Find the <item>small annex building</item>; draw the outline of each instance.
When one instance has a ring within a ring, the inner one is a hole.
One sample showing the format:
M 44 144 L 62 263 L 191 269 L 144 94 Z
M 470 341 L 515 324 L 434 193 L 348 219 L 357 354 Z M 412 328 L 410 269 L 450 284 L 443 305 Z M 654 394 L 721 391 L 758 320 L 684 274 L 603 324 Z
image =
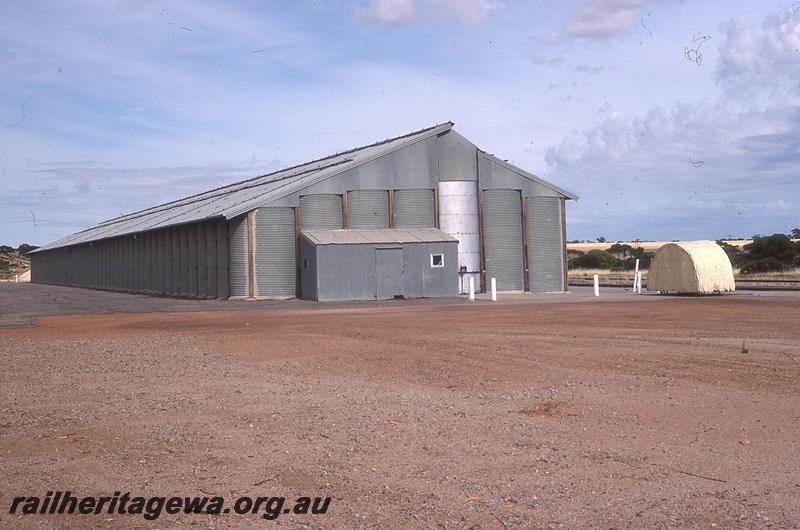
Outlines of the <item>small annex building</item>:
M 401 297 L 448 297 L 467 292 L 470 277 L 479 293 L 495 277 L 499 291 L 561 292 L 567 290 L 565 201 L 578 199 L 574 194 L 482 150 L 455 131 L 449 122 L 112 219 L 44 246 L 31 253 L 32 282 L 193 298 L 305 298 L 319 300 L 377 299 Z
M 731 263 L 725 251 L 714 241 L 698 241 L 669 243 L 660 247 L 653 256 L 649 269 L 647 287 L 648 291 L 657 291 L 663 293 L 714 293 L 735 291 L 735 283 Z
M 458 295 L 458 283 L 452 280 L 458 275 L 458 240 L 435 228 L 362 230 L 305 231 L 301 233 L 300 246 L 302 298 L 324 301 L 339 300 L 380 300 L 410 297 L 414 298 L 453 297 Z

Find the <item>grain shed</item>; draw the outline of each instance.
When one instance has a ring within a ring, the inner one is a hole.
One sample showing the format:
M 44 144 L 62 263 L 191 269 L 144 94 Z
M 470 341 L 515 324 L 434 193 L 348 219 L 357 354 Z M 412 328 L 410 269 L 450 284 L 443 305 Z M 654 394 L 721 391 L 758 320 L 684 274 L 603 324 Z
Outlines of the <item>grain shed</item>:
M 333 155 L 110 220 L 37 249 L 31 256 L 33 282 L 195 298 L 254 298 L 371 299 L 400 296 L 453 296 L 465 292 L 471 277 L 480 292 L 495 277 L 499 291 L 565 292 L 566 288 L 565 202 L 578 196 L 478 148 L 454 130 L 449 121 L 430 128 Z M 326 283 L 329 276 L 337 276 L 338 286 Z
M 719 245 L 712 241 L 691 241 L 665 244 L 656 251 L 649 268 L 647 288 L 650 291 L 681 293 L 710 293 L 734 291 L 735 285 L 731 263 L 727 255 Z

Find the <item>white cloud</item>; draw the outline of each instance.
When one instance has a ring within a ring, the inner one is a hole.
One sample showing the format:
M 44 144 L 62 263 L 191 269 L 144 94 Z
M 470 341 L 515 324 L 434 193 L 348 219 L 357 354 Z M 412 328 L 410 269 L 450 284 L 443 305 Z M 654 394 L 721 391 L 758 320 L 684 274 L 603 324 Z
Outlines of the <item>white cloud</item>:
M 6 186 L 0 210 L 0 231 L 14 242 L 45 243 L 112 216 L 255 175 L 449 120 L 475 144 L 582 196 L 570 206 L 569 227 L 588 227 L 589 234 L 613 237 L 611 228 L 657 218 L 664 233 L 689 223 L 699 231 L 726 221 L 727 209 L 735 206 L 751 223 L 737 235 L 771 231 L 773 224 L 760 224 L 748 200 L 785 218 L 800 195 L 800 117 L 797 101 L 797 14 L 767 15 L 763 4 L 734 0 L 735 5 L 667 0 L 575 0 L 552 4 L 495 0 L 364 0 L 347 9 L 334 2 L 295 2 L 276 10 L 270 3 L 218 3 L 166 4 L 157 0 L 124 0 L 111 3 L 79 2 L 36 7 L 36 3 L 0 2 L 0 178 Z M 714 35 L 704 46 L 702 68 L 687 62 L 682 51 L 694 35 Z M 542 46 L 536 38 L 554 29 L 563 46 Z M 713 31 L 731 13 L 746 13 L 750 18 L 730 21 L 720 34 Z M 597 39 L 616 35 L 613 45 L 598 45 Z M 31 233 L 29 209 L 36 214 L 37 228 Z
M 211 163 L 204 166 L 156 167 L 121 169 L 102 167 L 97 165 L 53 164 L 48 168 L 26 172 L 23 178 L 15 177 L 4 183 L 7 193 L 15 198 L 2 213 L 2 221 L 17 223 L 26 227 L 34 244 L 43 244 L 115 217 L 193 195 L 282 168 L 280 164 L 251 160 L 233 164 L 225 162 Z
M 768 104 L 772 101 L 785 101 L 786 97 L 797 99 L 800 95 L 800 25 L 800 11 L 789 10 L 783 13 L 768 15 L 763 21 L 760 35 L 755 31 L 753 21 L 744 17 L 739 17 L 721 24 L 720 31 L 726 36 L 719 48 L 719 59 L 716 72 L 717 80 L 728 96 L 738 98 L 748 105 L 756 104 L 761 105 Z
M 588 0 L 573 10 L 569 20 L 558 29 L 545 36 L 543 40 L 547 43 L 554 43 L 576 38 L 582 38 L 599 39 L 626 32 L 639 20 L 645 7 L 652 3 L 652 0 Z
M 414 21 L 418 14 L 417 0 L 372 0 L 364 12 L 365 17 L 369 23 L 377 25 L 402 26 L 408 25 Z
M 796 221 L 796 212 L 800 205 L 800 108 L 786 107 L 764 111 L 754 110 L 737 113 L 724 104 L 709 106 L 675 104 L 653 108 L 645 117 L 627 117 L 619 111 L 609 113 L 590 130 L 572 135 L 547 151 L 546 159 L 552 170 L 551 176 L 583 197 L 572 209 L 573 236 L 592 237 L 592 221 L 600 212 L 609 220 L 604 224 L 606 236 L 615 239 L 638 224 L 642 237 L 683 238 L 723 237 L 731 233 L 747 238 L 753 226 L 761 226 L 763 231 L 785 230 Z M 776 219 L 784 219 L 785 226 L 770 226 Z M 709 225 L 719 226 L 719 233 L 708 233 Z
M 465 27 L 476 27 L 486 22 L 494 12 L 501 10 L 505 7 L 501 2 L 494 0 L 371 0 L 363 13 L 367 21 L 375 25 L 406 26 L 421 20 L 453 19 Z
M 504 5 L 500 1 L 484 0 L 427 0 L 431 7 L 441 18 L 454 18 L 463 25 L 469 27 L 475 27 L 484 23 L 490 18 L 493 13 L 504 9 Z

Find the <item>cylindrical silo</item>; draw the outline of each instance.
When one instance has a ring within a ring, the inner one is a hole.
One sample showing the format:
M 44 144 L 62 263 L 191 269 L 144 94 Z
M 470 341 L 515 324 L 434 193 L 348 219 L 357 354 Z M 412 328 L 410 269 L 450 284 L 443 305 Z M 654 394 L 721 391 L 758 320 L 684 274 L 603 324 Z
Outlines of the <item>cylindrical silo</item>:
M 468 292 L 469 278 L 473 276 L 476 286 L 480 286 L 480 230 L 477 181 L 440 181 L 439 186 L 439 226 L 442 231 L 458 239 L 458 253 L 460 276 L 459 287 L 460 293 L 464 294 Z

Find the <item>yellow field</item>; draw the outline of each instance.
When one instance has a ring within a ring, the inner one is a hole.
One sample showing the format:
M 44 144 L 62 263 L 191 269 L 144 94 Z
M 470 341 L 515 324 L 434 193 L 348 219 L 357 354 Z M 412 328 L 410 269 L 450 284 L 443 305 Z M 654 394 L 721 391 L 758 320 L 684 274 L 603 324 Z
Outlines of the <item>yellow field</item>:
M 604 243 L 567 243 L 567 249 L 585 252 L 592 250 L 607 250 L 617 242 L 606 242 Z M 620 242 L 635 248 L 640 247 L 649 252 L 653 252 L 669 242 L 667 241 L 655 242 L 643 241 L 641 242 Z M 741 247 L 752 242 L 752 240 L 724 240 L 724 242 L 734 246 Z

